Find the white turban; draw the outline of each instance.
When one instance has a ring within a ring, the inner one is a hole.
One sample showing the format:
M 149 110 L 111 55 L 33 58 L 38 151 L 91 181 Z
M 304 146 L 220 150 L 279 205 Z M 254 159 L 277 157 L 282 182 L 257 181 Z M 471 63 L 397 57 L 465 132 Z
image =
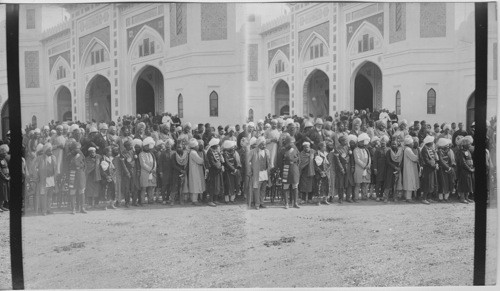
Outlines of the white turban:
M 311 121 L 307 120 L 306 122 L 305 120 L 304 128 L 311 127 L 313 126 L 313 123 Z
M 93 133 L 98 132 L 97 128 L 95 127 L 91 127 L 89 133 Z
M 444 128 L 442 129 L 444 130 L 449 129 L 447 130 L 451 130 L 451 125 L 449 124 L 445 124 Z
M 169 144 L 171 146 L 175 144 L 173 143 L 175 143 L 173 139 L 169 138 L 167 138 L 165 144 Z
M 266 140 L 264 136 L 260 136 L 257 140 L 257 145 L 259 145 L 266 142 Z
M 355 135 L 350 134 L 352 135 L 348 135 L 347 140 L 348 144 L 350 141 L 355 141 L 356 143 L 357 139 L 357 136 Z
M 36 133 L 41 133 L 41 130 L 38 128 L 37 128 L 33 131 Z
M 389 137 L 386 135 L 382 135 L 381 140 L 380 138 L 381 142 L 383 142 L 387 143 L 389 141 Z
M 236 146 L 236 142 L 231 140 L 225 140 L 222 146 L 223 149 L 230 149 Z
M 257 142 L 257 138 L 253 137 L 252 137 L 249 142 L 249 144 L 250 146 L 255 144 Z
M 323 120 L 321 118 L 317 118 L 315 124 L 319 124 L 323 125 Z
M 188 144 L 190 148 L 197 148 L 199 146 L 198 141 L 194 138 L 192 138 L 190 139 Z
M 134 139 L 132 142 L 132 146 L 135 147 L 137 145 L 141 146 L 142 148 L 143 142 L 143 141 L 139 139 Z
M 376 136 L 375 136 L 371 139 L 371 143 L 372 142 L 380 141 L 380 138 Z
M 164 144 L 166 143 L 162 140 L 160 138 L 157 142 L 156 140 L 156 145 L 157 147 L 163 144 Z
M 305 141 L 305 142 L 302 143 L 302 146 L 307 146 L 305 145 L 310 146 L 310 142 Z
M 42 151 L 44 146 L 42 145 L 44 144 L 39 143 L 36 147 L 36 152 L 38 152 Z
M 95 153 L 96 149 L 95 147 L 89 147 L 88 149 L 89 153 L 90 151 L 94 151 Z
M 406 145 L 410 145 L 413 144 L 413 139 L 410 135 L 406 135 L 408 136 L 405 136 L 404 140 L 404 144 Z
M 212 138 L 209 142 L 209 147 L 211 147 L 219 144 L 220 142 L 220 140 L 216 138 Z
M 451 140 L 449 139 L 444 138 L 440 138 L 437 142 L 437 144 L 436 142 L 437 147 L 445 147 L 450 144 L 451 144 Z
M 286 119 L 285 124 L 287 126 L 291 124 L 294 124 L 294 120 L 290 118 L 288 119 Z
M 79 126 L 77 124 L 73 124 L 73 126 L 72 124 L 69 130 L 71 132 L 75 131 L 75 130 L 79 129 Z
M 50 129 L 49 126 L 45 125 L 43 128 L 43 130 L 49 130 Z
M 249 126 L 255 127 L 255 126 L 254 122 L 250 122 L 246 125 Z
M 143 147 L 148 146 L 149 146 L 150 149 L 154 148 L 155 143 L 153 138 L 151 137 L 146 137 L 143 142 Z
M 108 129 L 108 125 L 105 123 L 103 123 L 99 125 L 99 130 L 106 129 L 107 130 Z
M 357 142 L 363 142 L 366 146 L 370 141 L 370 137 L 365 133 L 361 133 L 357 138 Z
M 473 139 L 472 136 L 468 135 L 464 137 L 459 141 L 459 145 L 471 144 L 473 143 Z
M 427 135 L 424 139 L 423 143 L 426 144 L 433 142 L 434 142 L 434 137 L 430 135 Z
M 403 124 L 407 125 L 408 123 L 406 119 L 404 119 L 400 121 L 399 124 L 401 126 Z

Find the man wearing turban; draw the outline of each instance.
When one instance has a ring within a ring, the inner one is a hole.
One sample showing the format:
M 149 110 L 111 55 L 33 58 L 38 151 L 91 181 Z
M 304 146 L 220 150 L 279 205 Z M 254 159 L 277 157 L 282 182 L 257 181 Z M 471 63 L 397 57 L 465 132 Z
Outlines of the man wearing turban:
M 430 201 L 433 201 L 431 196 L 434 196 L 438 189 L 437 180 L 437 173 L 436 173 L 439 168 L 438 162 L 438 157 L 436 152 L 434 148 L 434 137 L 429 135 L 424 138 L 424 145 L 421 150 L 421 158 L 423 170 L 422 171 L 422 182 L 421 189 L 423 197 L 421 201 L 425 204 L 429 204 Z
M 457 191 L 459 195 L 460 202 L 466 204 L 474 201 L 468 197 L 470 193 L 474 192 L 475 183 L 474 178 L 475 167 L 474 166 L 471 152 L 470 151 L 470 147 L 473 141 L 472 136 L 468 135 L 460 140 L 458 144 L 459 148 L 456 155 L 458 183 L 457 186 Z
M 39 193 L 41 210 L 42 215 L 50 214 L 52 213 L 51 209 L 52 199 L 55 189 L 55 178 L 58 174 L 57 169 L 57 162 L 55 157 L 52 153 L 52 146 L 50 143 L 46 143 L 43 147 L 43 154 L 38 162 L 36 171 L 37 175 Z

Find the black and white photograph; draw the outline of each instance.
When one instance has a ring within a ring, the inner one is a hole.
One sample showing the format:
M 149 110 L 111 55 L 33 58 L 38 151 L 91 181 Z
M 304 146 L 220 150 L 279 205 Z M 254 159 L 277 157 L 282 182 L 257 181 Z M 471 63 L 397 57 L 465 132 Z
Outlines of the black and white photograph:
M 486 90 L 478 90 L 475 2 L 188 2 L 22 3 L 18 4 L 18 57 L 20 114 L 15 120 L 9 110 L 11 69 L 7 54 L 6 4 L 0 6 L 0 289 L 13 289 L 9 232 L 13 196 L 22 198 L 22 258 L 24 289 L 294 288 L 473 286 L 475 281 L 476 200 L 486 200 L 486 255 L 484 285 L 495 286 L 498 278 L 497 122 L 498 100 L 498 27 L 496 2 L 487 4 Z M 22 191 L 12 191 L 11 126 L 20 119 L 22 135 Z M 476 147 L 486 154 L 486 185 L 477 185 Z M 478 122 L 476 94 L 486 102 L 486 115 Z

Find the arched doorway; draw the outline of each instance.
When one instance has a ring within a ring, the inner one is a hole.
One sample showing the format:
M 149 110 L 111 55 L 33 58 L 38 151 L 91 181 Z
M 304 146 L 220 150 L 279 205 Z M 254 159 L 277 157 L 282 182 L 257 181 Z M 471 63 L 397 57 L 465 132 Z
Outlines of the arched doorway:
M 7 100 L 2 107 L 0 115 L 1 115 L 1 125 L 2 135 L 2 139 L 5 139 L 5 135 L 6 135 L 10 128 L 9 119 L 9 109 L 8 100 Z
M 313 115 L 314 117 L 318 117 L 325 116 L 329 115 L 329 79 L 327 75 L 323 71 L 319 70 L 313 70 L 306 79 L 304 86 L 303 109 L 304 115 Z
M 146 66 L 140 71 L 138 73 L 135 80 L 135 91 L 135 101 L 132 102 L 135 106 L 134 110 L 136 114 L 162 113 L 164 110 L 164 80 L 163 75 L 160 70 L 152 66 Z
M 382 73 L 379 67 L 375 64 L 371 62 L 366 62 L 355 71 L 351 79 L 353 92 L 352 96 L 353 100 L 351 104 L 355 110 L 369 109 L 372 113 L 375 109 L 382 109 Z
M 61 86 L 57 92 L 56 95 L 56 105 L 55 120 L 60 121 L 71 121 L 72 119 L 71 108 L 71 94 L 69 89 L 65 86 Z
M 469 130 L 470 130 L 470 126 L 471 126 L 475 119 L 475 90 L 469 97 L 467 102 L 466 115 L 466 129 Z
M 289 87 L 287 83 L 283 80 L 281 80 L 276 84 L 274 93 L 275 101 L 275 114 L 279 116 L 282 115 L 288 115 L 289 113 Z M 285 114 L 281 113 L 283 112 L 287 112 Z
M 364 76 L 360 74 L 356 75 L 355 84 L 354 108 L 355 109 L 360 110 L 368 108 L 372 111 L 373 107 L 373 88 L 371 82 Z
M 110 83 L 107 78 L 101 75 L 97 75 L 88 83 L 86 91 L 86 98 L 87 120 L 94 120 L 97 122 L 106 122 L 111 121 L 111 88 Z

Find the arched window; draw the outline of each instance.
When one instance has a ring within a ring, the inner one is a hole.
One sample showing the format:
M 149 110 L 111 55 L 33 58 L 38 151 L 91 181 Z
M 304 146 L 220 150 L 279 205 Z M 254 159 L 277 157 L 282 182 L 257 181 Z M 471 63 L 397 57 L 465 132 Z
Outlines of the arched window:
M 396 94 L 396 113 L 397 115 L 401 115 L 401 95 L 399 89 Z
M 435 90 L 431 88 L 427 93 L 427 114 L 436 114 L 436 92 Z
M 218 115 L 218 94 L 214 91 L 212 91 L 209 98 L 210 98 L 210 103 L 209 101 L 210 109 L 210 116 L 213 117 L 217 117 Z
M 183 98 L 182 94 L 179 94 L 178 97 L 178 116 L 179 118 L 183 118 Z
M 253 109 L 249 109 L 248 114 L 248 122 L 249 122 L 253 121 L 254 117 L 254 113 Z

